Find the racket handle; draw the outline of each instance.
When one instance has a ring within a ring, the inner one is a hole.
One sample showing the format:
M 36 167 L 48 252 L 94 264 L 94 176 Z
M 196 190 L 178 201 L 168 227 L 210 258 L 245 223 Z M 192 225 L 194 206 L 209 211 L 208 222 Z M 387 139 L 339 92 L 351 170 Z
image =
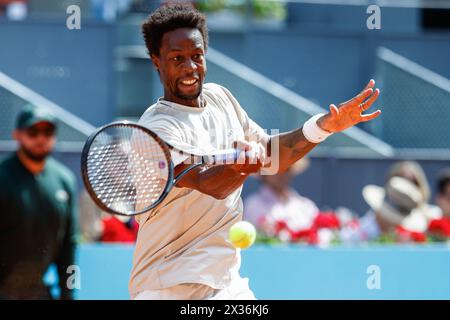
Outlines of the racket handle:
M 239 156 L 243 150 L 237 149 L 228 149 L 226 150 L 225 150 L 219 154 L 212 155 L 208 156 L 203 156 L 203 159 L 204 163 L 211 164 L 231 164 L 235 163 L 238 159 Z M 254 153 L 254 151 L 246 151 L 245 154 L 246 157 L 253 157 Z

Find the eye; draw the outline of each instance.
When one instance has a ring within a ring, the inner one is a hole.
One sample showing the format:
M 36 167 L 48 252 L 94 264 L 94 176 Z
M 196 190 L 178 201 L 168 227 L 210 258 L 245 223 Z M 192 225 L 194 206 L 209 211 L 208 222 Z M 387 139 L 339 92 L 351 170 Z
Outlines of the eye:
M 181 61 L 181 56 L 176 56 L 172 58 L 171 59 L 171 60 L 176 61 Z
M 203 56 L 203 54 L 196 54 L 192 57 L 195 59 L 201 59 Z

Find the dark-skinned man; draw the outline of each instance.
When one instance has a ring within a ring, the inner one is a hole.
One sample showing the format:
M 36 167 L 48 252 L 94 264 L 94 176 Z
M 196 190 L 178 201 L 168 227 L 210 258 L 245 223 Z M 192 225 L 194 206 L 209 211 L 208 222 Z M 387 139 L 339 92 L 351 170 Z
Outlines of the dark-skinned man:
M 265 174 L 285 171 L 331 134 L 375 118 L 381 114 L 379 110 L 371 114 L 363 114 L 379 96 L 379 89 L 374 90 L 374 80 L 370 81 L 366 87 L 358 96 L 338 106 L 331 104 L 328 113 L 314 116 L 298 129 L 271 137 L 258 125 L 250 119 L 239 103 L 227 89 L 217 84 L 204 82 L 207 69 L 205 57 L 208 44 L 208 35 L 205 17 L 191 6 L 169 5 L 158 9 L 150 15 L 142 28 L 145 42 L 153 64 L 159 74 L 164 90 L 164 95 L 142 115 L 139 122 L 157 133 L 166 142 L 185 151 L 209 152 L 220 149 L 236 147 L 242 150 L 239 162 L 193 170 L 182 179 L 163 202 L 155 209 L 136 218 L 140 225 L 129 286 L 131 298 L 136 299 L 256 299 L 246 279 L 239 276 L 240 252 L 227 239 L 228 230 L 235 223 L 241 220 L 243 210 L 240 196 L 243 184 L 250 174 L 260 171 Z M 172 156 L 177 173 L 188 165 L 184 159 L 174 152 Z

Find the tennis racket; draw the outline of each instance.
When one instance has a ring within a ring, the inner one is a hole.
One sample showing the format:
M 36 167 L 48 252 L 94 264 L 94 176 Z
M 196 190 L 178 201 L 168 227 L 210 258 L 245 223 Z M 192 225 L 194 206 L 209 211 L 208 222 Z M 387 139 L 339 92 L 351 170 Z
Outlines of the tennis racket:
M 89 194 L 96 204 L 103 210 L 109 213 L 130 216 L 144 213 L 154 208 L 164 200 L 174 185 L 188 172 L 200 166 L 230 163 L 236 161 L 241 151 L 236 149 L 226 149 L 211 155 L 202 155 L 189 153 L 178 149 L 163 141 L 157 134 L 145 127 L 128 121 L 120 121 L 103 126 L 89 136 L 83 148 L 81 160 L 81 170 L 84 183 Z M 174 150 L 183 155 L 188 156 L 190 166 L 174 177 L 174 166 L 171 156 L 170 150 Z

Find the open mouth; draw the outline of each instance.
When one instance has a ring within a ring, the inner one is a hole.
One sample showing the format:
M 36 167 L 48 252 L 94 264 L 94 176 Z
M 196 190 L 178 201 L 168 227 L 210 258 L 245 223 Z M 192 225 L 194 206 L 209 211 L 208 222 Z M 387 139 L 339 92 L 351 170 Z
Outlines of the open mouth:
M 195 85 L 198 81 L 198 79 L 194 78 L 188 78 L 190 79 L 185 79 L 179 82 L 184 86 L 191 86 Z

